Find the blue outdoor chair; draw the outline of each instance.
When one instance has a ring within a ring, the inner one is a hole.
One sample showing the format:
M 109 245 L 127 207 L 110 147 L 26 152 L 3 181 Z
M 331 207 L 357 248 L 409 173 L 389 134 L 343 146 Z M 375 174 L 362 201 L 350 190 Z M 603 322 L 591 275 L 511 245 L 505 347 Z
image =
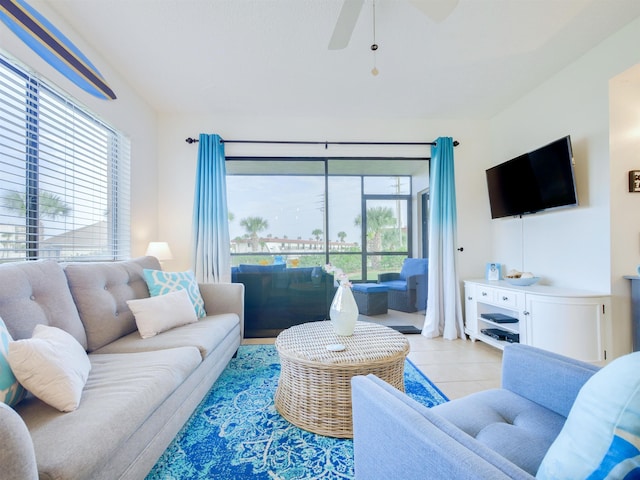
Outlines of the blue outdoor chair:
M 427 298 L 428 274 L 428 259 L 420 258 L 407 258 L 404 262 L 400 273 L 386 273 L 378 275 L 378 283 L 388 287 L 388 308 L 391 309 L 406 312 L 413 312 L 426 310 Z

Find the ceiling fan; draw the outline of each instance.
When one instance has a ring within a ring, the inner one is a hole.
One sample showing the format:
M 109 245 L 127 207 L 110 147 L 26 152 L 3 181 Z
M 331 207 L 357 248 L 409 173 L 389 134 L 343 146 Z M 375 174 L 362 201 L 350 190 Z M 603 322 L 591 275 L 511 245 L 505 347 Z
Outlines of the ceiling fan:
M 346 48 L 348 44 L 363 6 L 364 0 L 344 0 L 344 2 L 336 23 L 328 48 L 331 50 L 337 50 Z M 459 2 L 459 0 L 408 0 L 411 4 L 426 15 L 435 22 L 439 23 L 449 16 Z

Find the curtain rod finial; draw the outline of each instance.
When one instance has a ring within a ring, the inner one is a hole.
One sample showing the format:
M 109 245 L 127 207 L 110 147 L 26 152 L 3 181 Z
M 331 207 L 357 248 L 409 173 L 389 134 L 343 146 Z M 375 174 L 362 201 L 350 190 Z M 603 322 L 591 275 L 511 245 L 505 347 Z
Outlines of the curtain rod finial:
M 185 141 L 189 144 L 195 143 L 199 141 L 198 140 L 190 137 L 186 138 Z

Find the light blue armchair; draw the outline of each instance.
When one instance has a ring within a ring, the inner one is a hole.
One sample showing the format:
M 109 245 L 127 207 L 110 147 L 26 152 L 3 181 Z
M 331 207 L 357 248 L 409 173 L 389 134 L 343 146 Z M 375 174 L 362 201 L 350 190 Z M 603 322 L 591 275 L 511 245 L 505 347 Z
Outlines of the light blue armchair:
M 594 366 L 542 350 L 518 344 L 505 346 L 503 358 L 502 388 L 483 391 L 430 408 L 424 406 L 372 375 L 352 377 L 355 472 L 357 480 L 408 479 L 445 479 L 468 480 L 533 479 L 544 456 L 560 432 L 582 386 L 599 369 Z
M 406 312 L 414 312 L 422 310 L 426 310 L 428 282 L 428 259 L 420 258 L 407 258 L 403 263 L 402 270 L 398 273 L 386 273 L 378 275 L 378 283 L 389 287 L 388 298 L 388 308 L 395 310 Z

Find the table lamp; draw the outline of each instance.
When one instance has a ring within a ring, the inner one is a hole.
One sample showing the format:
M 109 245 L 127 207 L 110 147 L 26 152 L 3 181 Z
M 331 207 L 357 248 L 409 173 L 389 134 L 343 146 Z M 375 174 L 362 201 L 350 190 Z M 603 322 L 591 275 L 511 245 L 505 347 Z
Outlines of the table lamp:
M 169 260 L 173 259 L 173 255 L 167 242 L 150 242 L 148 246 L 145 254 L 148 256 L 153 256 L 157 258 L 162 266 L 164 260 Z

